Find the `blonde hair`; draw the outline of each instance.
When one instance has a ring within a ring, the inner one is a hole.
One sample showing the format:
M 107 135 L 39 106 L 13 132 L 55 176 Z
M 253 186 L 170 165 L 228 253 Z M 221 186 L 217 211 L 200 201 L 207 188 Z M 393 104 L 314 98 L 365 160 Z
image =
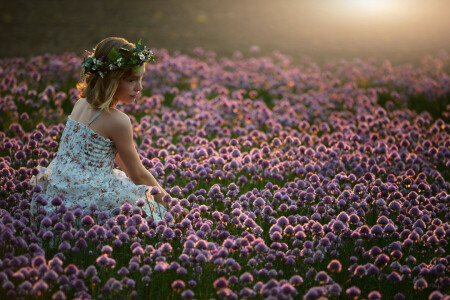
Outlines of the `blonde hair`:
M 76 87 L 81 93 L 80 97 L 85 97 L 88 103 L 97 109 L 108 112 L 113 104 L 113 97 L 116 92 L 121 79 L 132 74 L 132 68 L 127 69 L 120 69 L 107 72 L 103 78 L 96 74 L 87 74 L 77 83 Z M 136 47 L 125 39 L 116 37 L 110 37 L 104 39 L 95 46 L 94 57 L 98 59 L 102 57 L 102 56 L 107 57 L 112 49 L 116 49 L 118 51 L 122 48 L 133 51 Z

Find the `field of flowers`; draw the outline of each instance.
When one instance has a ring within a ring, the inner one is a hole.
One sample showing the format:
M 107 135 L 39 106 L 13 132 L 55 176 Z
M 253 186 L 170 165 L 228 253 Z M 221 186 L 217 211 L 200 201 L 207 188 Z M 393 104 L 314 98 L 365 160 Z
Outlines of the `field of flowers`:
M 216 59 L 215 53 L 197 48 L 195 57 L 158 50 L 158 63 L 149 65 L 143 81 L 145 91 L 137 103 L 120 107 L 132 117 L 136 146 L 143 162 L 173 197 L 170 212 L 158 224 L 143 217 L 139 208 L 144 202 L 124 203 L 110 215 L 92 206 L 88 211 L 66 207 L 62 198 L 43 199 L 40 188 L 29 185 L 31 176 L 37 174 L 37 165 L 46 166 L 56 155 L 66 118 L 79 95 L 75 87 L 80 71 L 81 58 L 72 53 L 0 60 L 0 299 L 25 299 L 212 299 L 449 299 L 450 173 L 450 56 L 444 52 L 425 57 L 420 66 L 392 66 L 388 61 L 378 62 L 374 59 L 330 62 L 320 66 L 308 59 L 298 65 L 291 65 L 288 57 L 278 52 L 269 57 Z M 189 208 L 190 214 L 183 218 L 179 214 L 181 207 Z

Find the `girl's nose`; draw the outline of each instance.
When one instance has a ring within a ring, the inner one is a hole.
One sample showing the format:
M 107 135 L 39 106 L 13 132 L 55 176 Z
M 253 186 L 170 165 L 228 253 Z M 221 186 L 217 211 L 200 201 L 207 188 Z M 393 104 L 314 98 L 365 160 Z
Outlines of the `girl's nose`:
M 142 90 L 142 84 L 140 81 L 137 86 L 136 85 L 135 90 L 140 91 Z

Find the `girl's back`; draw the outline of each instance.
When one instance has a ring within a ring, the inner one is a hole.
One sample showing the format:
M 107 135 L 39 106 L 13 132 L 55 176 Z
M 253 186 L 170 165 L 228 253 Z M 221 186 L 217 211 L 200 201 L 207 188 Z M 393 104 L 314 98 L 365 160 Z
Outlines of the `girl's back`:
M 102 113 L 93 120 L 92 119 L 99 111 L 93 108 L 84 98 L 80 98 L 76 103 L 70 115 L 71 119 L 77 122 L 88 125 L 88 127 L 101 136 L 108 139 L 111 139 L 110 133 L 108 131 L 109 124 L 114 121 L 115 118 L 117 118 L 118 111 L 114 109 L 110 109 L 110 113 Z M 92 121 L 89 125 L 88 123 L 92 120 Z

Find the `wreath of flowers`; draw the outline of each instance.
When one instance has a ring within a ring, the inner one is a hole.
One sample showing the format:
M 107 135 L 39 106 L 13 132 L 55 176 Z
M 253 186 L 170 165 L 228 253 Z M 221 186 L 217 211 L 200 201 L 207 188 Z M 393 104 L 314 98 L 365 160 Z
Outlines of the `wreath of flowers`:
M 98 59 L 94 57 L 94 53 L 91 53 L 86 57 L 81 66 L 82 70 L 81 77 L 88 73 L 98 75 L 103 79 L 105 74 L 110 71 L 121 69 L 126 69 L 141 65 L 147 62 L 156 62 L 152 51 L 148 49 L 140 41 L 135 44 L 135 49 L 132 51 L 121 47 L 118 52 L 114 47 L 110 52 L 107 57 L 102 56 Z

